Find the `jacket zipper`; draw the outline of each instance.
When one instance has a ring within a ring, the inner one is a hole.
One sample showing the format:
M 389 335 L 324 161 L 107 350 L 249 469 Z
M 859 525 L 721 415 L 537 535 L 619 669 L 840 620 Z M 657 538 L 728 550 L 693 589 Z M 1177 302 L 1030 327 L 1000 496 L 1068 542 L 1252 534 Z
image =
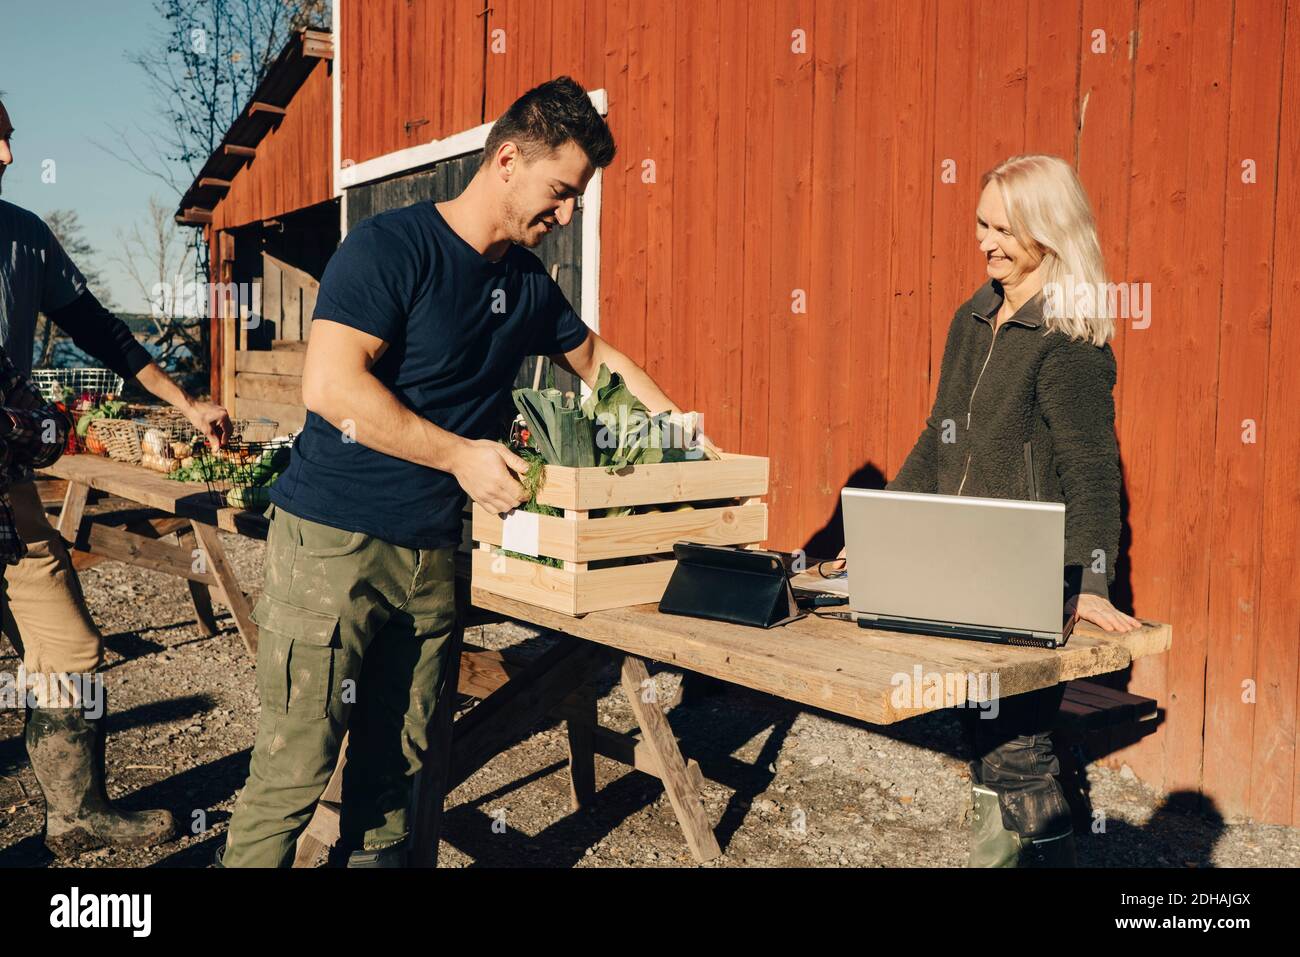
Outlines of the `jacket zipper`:
M 994 325 L 989 349 L 983 365 L 974 385 L 968 403 L 968 409 L 966 425 L 967 434 L 969 438 L 974 398 L 991 357 L 1000 328 Z M 973 453 L 969 451 L 956 495 L 960 496 L 967 478 Z M 1003 326 L 1017 321 L 1013 318 L 1004 321 Z M 983 321 L 989 322 L 988 318 L 975 313 Z M 1016 324 L 1025 325 L 1029 328 L 1033 328 L 1021 321 Z

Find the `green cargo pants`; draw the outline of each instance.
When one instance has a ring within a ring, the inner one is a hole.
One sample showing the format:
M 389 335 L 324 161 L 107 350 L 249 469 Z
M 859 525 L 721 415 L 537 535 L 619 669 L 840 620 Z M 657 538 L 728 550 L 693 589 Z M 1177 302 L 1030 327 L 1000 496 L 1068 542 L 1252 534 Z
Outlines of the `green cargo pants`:
M 344 730 L 350 731 L 347 767 L 344 772 L 341 841 L 348 847 L 375 850 L 402 844 L 408 837 L 414 786 L 427 747 L 430 722 L 442 685 L 445 660 L 458 628 L 452 547 L 426 551 L 396 546 L 370 536 L 311 522 L 272 505 L 266 555 L 264 591 L 252 615 L 259 626 L 257 678 L 261 712 L 248 778 L 233 813 L 223 860 L 225 867 L 276 867 L 292 865 L 297 838 L 307 824 L 335 766 Z

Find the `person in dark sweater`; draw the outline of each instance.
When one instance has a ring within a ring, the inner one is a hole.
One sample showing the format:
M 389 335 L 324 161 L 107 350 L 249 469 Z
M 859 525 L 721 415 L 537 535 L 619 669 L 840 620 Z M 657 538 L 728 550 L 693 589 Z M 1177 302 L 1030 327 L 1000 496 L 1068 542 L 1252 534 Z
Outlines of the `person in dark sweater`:
M 216 444 L 222 444 L 232 428 L 226 410 L 215 404 L 191 397 L 161 370 L 123 322 L 102 306 L 49 227 L 34 213 L 0 199 L 0 345 L 20 376 L 30 373 L 38 314 L 42 314 L 70 336 L 75 346 L 125 378 L 134 378 L 149 392 L 183 412 L 192 425 Z M 3 631 L 21 655 L 27 675 L 44 676 L 43 685 L 87 683 L 102 663 L 103 637 L 89 614 L 67 547 L 44 513 L 29 465 L 18 464 L 7 477 L 13 527 L 21 543 L 21 554 L 8 568 L 4 583 Z M 172 815 L 165 811 L 122 812 L 108 801 L 104 790 L 103 703 L 93 719 L 82 707 L 56 707 L 39 701 L 27 711 L 26 741 L 33 768 L 46 798 L 46 844 L 55 854 L 66 855 L 105 845 L 150 845 L 168 839 L 175 830 Z M 10 143 L 14 128 L 4 104 L 0 102 L 0 180 L 15 158 Z
M 918 440 L 888 490 L 1063 502 L 1066 506 L 1064 587 L 1067 613 L 1114 633 L 1141 626 L 1139 621 L 1114 607 L 1109 598 L 1121 530 L 1119 458 L 1114 425 L 1115 358 L 1108 344 L 1115 326 L 1092 212 L 1076 173 L 1064 160 L 1041 154 L 1010 158 L 984 175 L 976 215 L 976 236 L 986 263 L 987 280 L 954 314 L 947 339 L 935 403 Z M 972 719 L 974 806 L 970 866 L 1045 866 L 1074 864 L 1074 849 L 1070 813 L 1055 775 L 1060 772 L 1049 735 L 1064 689 L 1058 686 L 1004 700 L 995 720 Z M 998 574 L 998 569 L 978 569 L 977 574 Z

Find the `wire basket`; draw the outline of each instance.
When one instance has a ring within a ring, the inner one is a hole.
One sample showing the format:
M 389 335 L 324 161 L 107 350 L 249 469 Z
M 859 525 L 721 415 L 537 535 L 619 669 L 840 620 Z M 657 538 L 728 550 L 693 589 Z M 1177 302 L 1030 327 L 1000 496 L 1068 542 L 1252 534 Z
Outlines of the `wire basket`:
M 197 460 L 198 470 L 206 483 L 210 500 L 216 508 L 228 507 L 262 510 L 268 503 L 269 487 L 287 464 L 293 438 L 275 435 L 278 422 L 263 420 L 235 420 L 231 438 L 223 448 L 202 453 Z
M 63 401 L 66 394 L 71 393 L 74 398 L 88 393 L 96 399 L 108 396 L 121 395 L 124 383 L 123 377 L 108 369 L 92 367 L 73 368 L 44 368 L 32 370 L 30 380 L 41 393 L 47 402 Z

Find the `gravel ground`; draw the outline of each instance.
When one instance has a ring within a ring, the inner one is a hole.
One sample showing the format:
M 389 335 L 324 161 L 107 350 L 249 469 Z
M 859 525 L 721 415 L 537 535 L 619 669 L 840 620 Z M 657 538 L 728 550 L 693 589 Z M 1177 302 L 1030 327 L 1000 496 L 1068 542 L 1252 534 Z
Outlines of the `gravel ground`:
M 705 866 L 959 867 L 966 858 L 969 785 L 955 715 L 943 712 L 882 729 L 816 712 L 764 694 L 728 686 L 719 694 L 667 712 L 685 754 L 698 760 L 706 776 L 705 807 L 725 853 Z M 110 794 L 129 807 L 169 807 L 187 835 L 157 849 L 93 851 L 67 863 L 74 867 L 206 866 L 224 834 L 237 790 L 244 784 L 257 713 L 252 662 L 227 617 L 218 636 L 204 639 L 197 629 L 184 583 L 178 578 L 108 561 L 82 572 L 83 585 L 108 647 L 105 676 L 112 705 L 108 751 Z M 492 761 L 449 795 L 440 863 L 444 866 L 695 866 L 659 782 L 606 759 L 597 758 L 598 800 L 593 808 L 570 814 L 564 727 L 552 721 Z M 1094 807 L 1105 811 L 1105 832 L 1079 835 L 1081 867 L 1300 866 L 1300 829 L 1249 823 L 1230 824 L 1168 804 L 1129 772 L 1093 765 L 1088 770 Z M 44 806 L 21 741 L 22 713 L 0 710 L 0 866 L 48 866 L 52 861 L 40 841 Z M 551 640 L 523 627 L 506 624 L 470 629 L 468 643 L 540 654 Z M 601 723 L 624 732 L 636 726 L 610 666 L 599 679 Z M 226 547 L 247 590 L 260 588 L 263 544 L 226 535 Z M 677 701 L 681 672 L 653 670 L 660 701 Z M 15 671 L 18 661 L 7 644 L 0 644 L 0 670 Z

